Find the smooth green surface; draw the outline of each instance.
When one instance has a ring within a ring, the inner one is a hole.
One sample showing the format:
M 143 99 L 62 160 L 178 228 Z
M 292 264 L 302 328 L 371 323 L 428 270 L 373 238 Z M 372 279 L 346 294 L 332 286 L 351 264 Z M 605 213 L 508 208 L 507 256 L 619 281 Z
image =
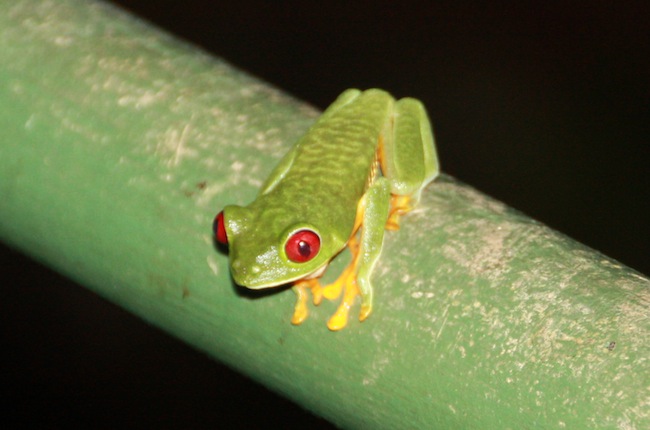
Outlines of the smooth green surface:
M 71 277 L 146 319 L 346 428 L 416 428 L 463 429 L 584 428 L 650 429 L 650 283 L 647 279 L 445 176 L 424 191 L 420 208 L 404 218 L 400 232 L 387 234 L 384 253 L 375 273 L 375 307 L 372 317 L 362 324 L 352 321 L 344 331 L 331 334 L 325 326 L 332 304 L 322 304 L 300 328 L 288 323 L 294 298 L 290 291 L 253 299 L 237 293 L 229 278 L 226 256 L 215 252 L 209 230 L 215 212 L 226 203 L 248 203 L 276 162 L 311 123 L 317 114 L 236 70 L 100 4 L 75 0 L 1 2 L 0 12 L 0 238 Z

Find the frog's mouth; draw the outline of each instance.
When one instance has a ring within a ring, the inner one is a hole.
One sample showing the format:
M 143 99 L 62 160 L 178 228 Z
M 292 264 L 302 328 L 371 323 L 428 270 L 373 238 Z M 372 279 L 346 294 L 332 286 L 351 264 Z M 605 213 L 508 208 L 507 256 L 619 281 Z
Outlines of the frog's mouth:
M 257 265 L 250 267 L 238 264 L 235 260 L 231 266 L 231 274 L 236 284 L 247 288 L 257 290 L 277 287 L 293 283 L 299 280 L 317 278 L 323 275 L 328 265 L 328 261 L 324 263 L 308 274 L 299 273 L 292 277 L 286 277 L 286 273 L 280 273 L 276 270 L 270 269 L 265 269 Z

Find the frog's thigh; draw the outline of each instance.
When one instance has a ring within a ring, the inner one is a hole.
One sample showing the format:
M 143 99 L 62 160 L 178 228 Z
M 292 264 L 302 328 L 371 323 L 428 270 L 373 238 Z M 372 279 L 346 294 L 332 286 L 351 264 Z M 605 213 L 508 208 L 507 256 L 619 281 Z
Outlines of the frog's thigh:
M 403 98 L 396 103 L 392 121 L 392 130 L 387 130 L 383 142 L 381 162 L 382 171 L 391 183 L 391 192 L 396 195 L 410 197 L 413 205 L 418 201 L 421 190 L 439 174 L 439 167 L 432 130 L 425 108 L 418 100 L 411 98 Z
M 381 253 L 386 222 L 389 214 L 390 198 L 390 185 L 386 178 L 379 177 L 367 191 L 364 197 L 365 206 L 362 223 L 359 248 L 359 257 L 357 276 L 357 284 L 360 291 L 362 300 L 360 320 L 364 320 L 371 313 L 373 292 L 370 279 L 373 269 Z

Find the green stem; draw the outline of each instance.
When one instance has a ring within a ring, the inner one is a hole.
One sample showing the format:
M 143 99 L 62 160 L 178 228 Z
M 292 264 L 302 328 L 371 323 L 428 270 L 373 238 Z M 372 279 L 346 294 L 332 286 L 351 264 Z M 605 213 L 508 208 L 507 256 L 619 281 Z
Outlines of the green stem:
M 311 308 L 309 318 L 298 328 L 290 324 L 294 295 L 287 291 L 254 298 L 233 288 L 225 256 L 215 249 L 211 236 L 212 217 L 227 203 L 248 203 L 277 160 L 312 122 L 317 113 L 259 81 L 102 3 L 78 0 L 3 2 L 0 6 L 0 216 L 0 238 L 167 331 L 345 428 L 650 428 L 650 283 L 648 279 L 537 223 L 445 175 L 425 191 L 419 208 L 403 218 L 401 231 L 387 234 L 384 253 L 374 275 L 376 308 L 364 324 L 353 320 L 343 332 L 330 333 L 324 324 L 335 308 L 335 302 Z M 344 255 L 334 263 L 331 272 L 342 270 Z

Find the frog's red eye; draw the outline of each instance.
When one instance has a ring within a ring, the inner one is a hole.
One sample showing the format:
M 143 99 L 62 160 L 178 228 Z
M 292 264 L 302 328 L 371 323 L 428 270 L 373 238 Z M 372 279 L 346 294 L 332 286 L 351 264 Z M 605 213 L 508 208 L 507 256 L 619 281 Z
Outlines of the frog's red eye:
M 224 216 L 222 210 L 215 218 L 213 224 L 213 231 L 216 239 L 220 244 L 224 245 L 228 245 L 228 239 L 227 234 L 224 223 Z
M 291 261 L 299 263 L 305 262 L 310 260 L 318 254 L 320 247 L 320 238 L 316 233 L 310 230 L 300 230 L 293 234 L 287 241 L 285 245 L 285 251 L 287 256 Z

